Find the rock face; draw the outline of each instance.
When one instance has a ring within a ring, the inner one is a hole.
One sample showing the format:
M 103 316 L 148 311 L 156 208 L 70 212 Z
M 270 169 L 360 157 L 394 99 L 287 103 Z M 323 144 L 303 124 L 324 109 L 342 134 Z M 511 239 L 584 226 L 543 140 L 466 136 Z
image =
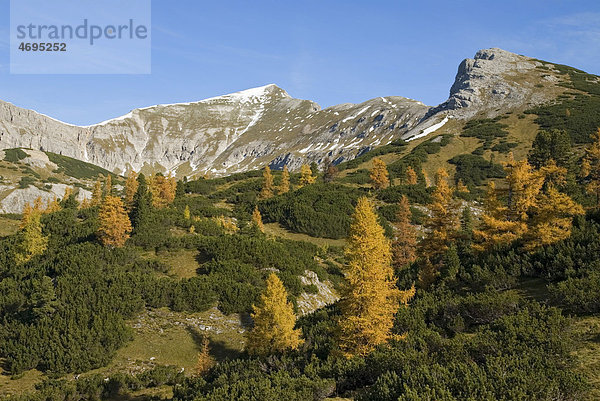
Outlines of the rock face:
M 209 172 L 215 175 L 223 175 L 269 165 L 281 169 L 286 163 L 291 170 L 297 170 L 302 163 L 320 162 L 327 156 L 336 163 L 351 159 L 374 147 L 387 144 L 396 139 L 410 140 L 431 134 L 445 124 L 450 118 L 465 119 L 478 115 L 493 116 L 524 105 L 538 104 L 553 97 L 552 91 L 540 89 L 539 82 L 550 87 L 554 85 L 552 74 L 543 79 L 542 71 L 536 69 L 538 61 L 498 49 L 488 49 L 477 52 L 475 58 L 462 61 L 448 100 L 433 109 L 417 101 L 400 97 L 381 97 L 359 104 L 344 104 L 322 109 L 315 102 L 292 98 L 283 89 L 270 85 L 191 103 L 153 106 L 134 110 L 124 116 L 86 127 L 69 125 L 32 111 L 19 108 L 8 103 L 0 102 L 0 149 L 21 147 L 54 152 L 95 164 L 119 174 L 127 170 L 172 172 L 181 177 Z
M 553 98 L 551 91 L 540 90 L 539 85 L 543 74 L 535 68 L 543 64 L 539 61 L 496 48 L 479 50 L 473 59 L 465 59 L 459 66 L 455 81 L 450 90 L 450 96 L 448 100 L 427 112 L 428 117 L 440 112 L 446 112 L 451 116 L 463 119 L 470 118 L 480 113 L 490 117 L 500 114 L 499 109 L 503 112 L 524 105 L 531 106 L 540 104 Z M 545 84 L 553 87 L 554 80 L 552 75 L 548 75 Z
M 273 84 L 191 103 L 160 105 L 134 110 L 124 116 L 88 127 L 78 127 L 62 123 L 30 110 L 25 110 L 0 101 L 0 149 L 23 147 L 54 152 L 89 162 L 121 174 L 128 169 L 170 171 L 182 176 L 198 172 L 209 172 L 219 175 L 241 171 L 271 163 L 276 166 L 285 161 L 292 171 L 305 162 L 320 161 L 327 156 L 339 162 L 353 158 L 358 153 L 390 142 L 418 124 L 429 108 L 418 101 L 399 97 L 377 98 L 361 104 L 344 104 L 322 110 L 317 104 L 311 101 L 292 98 L 283 90 Z

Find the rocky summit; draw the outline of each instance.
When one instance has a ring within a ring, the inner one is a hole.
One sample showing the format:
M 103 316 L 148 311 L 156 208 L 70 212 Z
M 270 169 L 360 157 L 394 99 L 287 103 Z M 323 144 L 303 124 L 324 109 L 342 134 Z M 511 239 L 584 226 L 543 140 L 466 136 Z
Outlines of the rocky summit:
M 487 49 L 478 51 L 474 59 L 466 59 L 461 63 L 448 100 L 437 107 L 430 107 L 416 100 L 393 96 L 376 98 L 360 104 L 342 104 L 323 109 L 312 101 L 293 98 L 284 90 L 273 84 L 194 102 L 154 106 L 136 109 L 123 116 L 86 127 L 70 125 L 33 111 L 20 108 L 5 102 L 0 102 L 0 149 L 26 148 L 51 152 L 85 161 L 119 174 L 129 170 L 170 172 L 180 177 L 202 174 L 223 175 L 269 165 L 279 169 L 285 165 L 296 171 L 302 163 L 321 162 L 328 156 L 335 163 L 350 160 L 371 149 L 401 139 L 408 141 L 429 135 L 451 119 L 467 119 L 479 115 L 493 117 L 503 111 L 537 105 L 555 97 L 558 78 L 552 73 L 535 68 L 542 62 L 499 49 Z

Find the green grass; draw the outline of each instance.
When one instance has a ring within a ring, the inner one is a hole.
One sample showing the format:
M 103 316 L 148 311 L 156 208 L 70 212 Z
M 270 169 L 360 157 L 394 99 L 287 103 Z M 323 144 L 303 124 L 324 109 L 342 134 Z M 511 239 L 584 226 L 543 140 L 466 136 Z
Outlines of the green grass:
M 579 347 L 573 354 L 576 365 L 576 370 L 585 376 L 591 386 L 590 390 L 586 396 L 586 400 L 600 400 L 600 316 L 590 316 L 586 317 L 577 318 L 574 325 L 579 341 Z
M 146 257 L 155 258 L 169 266 L 168 275 L 183 278 L 190 278 L 197 275 L 196 271 L 200 266 L 196 258 L 198 254 L 197 250 L 180 249 L 172 252 L 161 252 L 157 254 L 153 251 L 145 254 Z M 182 235 L 187 234 L 187 232 L 182 232 Z
M 304 234 L 291 232 L 282 227 L 279 223 L 268 223 L 264 225 L 265 227 L 265 233 L 287 239 L 299 241 L 304 241 L 309 242 L 321 247 L 325 245 L 330 246 L 341 247 L 345 246 L 346 242 L 345 239 L 333 239 L 314 237 Z
M 106 367 L 91 372 L 113 373 L 120 372 L 134 372 L 142 370 L 155 364 L 166 365 L 173 365 L 184 368 L 186 374 L 192 374 L 196 359 L 203 336 L 207 335 L 211 341 L 210 353 L 218 361 L 239 356 L 245 344 L 244 334 L 240 332 L 242 328 L 242 317 L 236 314 L 225 316 L 215 308 L 199 313 L 173 312 L 165 308 L 144 311 L 137 319 L 133 319 L 130 323 L 134 330 L 134 340 L 119 350 L 111 363 Z
M 17 220 L 10 218 L 0 216 L 0 237 L 6 236 L 14 234 L 18 231 L 19 225 L 19 220 Z
M 1 399 L 9 395 L 21 394 L 21 393 L 33 391 L 35 389 L 35 385 L 41 382 L 45 376 L 41 372 L 34 370 L 27 371 L 20 375 L 15 377 L 12 377 L 4 374 L 2 368 L 0 368 L 0 399 Z

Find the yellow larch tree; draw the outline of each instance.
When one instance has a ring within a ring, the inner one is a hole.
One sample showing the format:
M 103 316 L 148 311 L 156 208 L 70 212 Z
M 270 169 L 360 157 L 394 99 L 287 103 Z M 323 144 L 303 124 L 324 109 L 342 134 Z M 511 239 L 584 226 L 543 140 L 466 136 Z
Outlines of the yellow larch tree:
M 299 188 L 301 188 L 307 185 L 313 184 L 316 180 L 316 177 L 312 175 L 312 171 L 309 165 L 305 164 L 301 166 L 301 169 L 300 173 L 301 175 L 299 183 Z
M 196 364 L 194 368 L 194 374 L 196 377 L 200 377 L 206 374 L 211 368 L 215 366 L 216 362 L 214 358 L 210 354 L 210 343 L 208 337 L 205 335 L 200 346 L 200 351 L 197 356 Z
M 374 190 L 378 190 L 387 188 L 390 186 L 389 173 L 386 165 L 384 161 L 379 158 L 373 158 L 373 166 L 370 171 L 370 179 Z
M 133 201 L 139 185 L 139 183 L 137 179 L 138 175 L 134 170 L 129 170 L 125 183 L 125 193 L 124 202 L 127 209 L 131 210 L 133 206 Z
M 418 181 L 417 180 L 417 175 L 415 171 L 412 166 L 408 166 L 406 170 L 406 184 L 409 185 L 416 185 Z
M 420 244 L 420 251 L 422 256 L 430 258 L 435 265 L 437 257 L 444 254 L 448 248 L 450 242 L 459 227 L 459 221 L 456 212 L 457 208 L 452 199 L 453 190 L 448 183 L 448 174 L 445 169 L 441 168 L 436 172 L 435 181 L 436 186 L 432 196 L 432 203 L 428 205 L 430 216 L 426 219 L 425 226 L 428 230 L 427 234 Z
M 259 199 L 268 199 L 274 196 L 274 189 L 273 176 L 270 167 L 266 166 L 264 169 L 263 176 L 264 180 L 263 182 L 263 186 L 259 195 Z
M 403 195 L 398 205 L 398 210 L 396 214 L 396 222 L 395 226 L 396 230 L 396 235 L 392 245 L 392 261 L 394 269 L 397 272 L 416 260 L 416 254 L 417 240 L 415 227 L 411 223 L 411 217 L 412 215 L 409 202 L 407 197 Z
M 15 260 L 16 264 L 24 264 L 36 256 L 43 254 L 48 245 L 48 236 L 44 236 L 42 232 L 43 226 L 41 222 L 41 218 L 43 211 L 40 198 L 40 202 L 35 202 L 33 207 L 28 204 L 24 207 L 23 216 L 20 225 L 21 230 L 20 235 L 20 241 L 16 247 Z
M 258 208 L 258 206 L 255 206 L 255 208 L 252 214 L 252 218 L 251 221 L 252 225 L 258 229 L 259 231 L 264 232 L 264 225 L 262 219 L 262 217 Z
M 100 178 L 98 178 L 95 183 L 94 186 L 92 193 L 92 197 L 90 203 L 91 206 L 97 206 L 101 204 L 103 196 L 102 191 L 102 183 Z
M 104 184 L 104 196 L 112 196 L 112 189 L 113 191 L 112 184 L 112 176 L 109 174 L 106 178 Z
M 160 209 L 170 205 L 174 201 L 176 193 L 176 188 L 177 184 L 175 178 L 169 176 L 168 178 L 161 174 L 156 174 L 149 179 L 149 188 L 152 195 L 152 203 L 155 208 Z
M 122 201 L 119 197 L 111 196 L 106 196 L 100 208 L 98 217 L 99 221 L 98 237 L 104 246 L 122 247 L 128 239 L 132 229 L 131 223 Z
M 496 186 L 494 181 L 489 181 L 484 203 L 484 212 L 481 216 L 481 224 L 479 228 L 473 230 L 474 241 L 473 248 L 480 251 L 491 248 L 496 245 L 504 245 L 509 244 L 518 239 L 527 231 L 527 224 L 521 221 L 511 221 L 507 219 L 508 212 L 508 208 L 502 205 L 498 200 Z
M 574 201 L 566 194 L 559 192 L 553 184 L 549 184 L 548 188 L 541 194 L 539 199 L 533 207 L 531 212 L 533 216 L 531 220 L 530 227 L 525 239 L 525 249 L 530 250 L 568 238 L 571 234 L 573 216 L 584 214 L 584 208 Z
M 282 173 L 281 180 L 280 184 L 278 188 L 278 194 L 284 194 L 290 191 L 290 178 L 289 171 L 287 167 L 288 166 L 284 166 Z
M 549 160 L 545 165 L 538 170 L 534 170 L 526 160 L 516 161 L 511 158 L 505 165 L 505 170 L 507 174 L 506 180 L 508 184 L 508 203 L 505 207 L 497 200 L 497 192 L 493 184 L 490 184 L 486 198 L 485 211 L 481 218 L 481 227 L 474 231 L 475 249 L 482 250 L 487 249 L 497 244 L 508 244 L 521 239 L 526 250 L 530 250 L 562 240 L 570 236 L 572 224 L 572 217 L 584 213 L 582 206 L 573 201 L 569 196 L 559 191 L 558 186 L 565 184 L 567 171 L 564 167 L 558 167 L 553 160 Z
M 189 205 L 186 205 L 185 210 L 184 208 L 183 216 L 185 220 L 190 220 L 191 218 L 191 214 L 190 210 Z
M 56 196 L 55 195 L 52 199 L 48 199 L 47 204 L 44 210 L 44 213 L 47 214 L 53 213 L 61 210 L 62 209 Z M 62 198 L 65 199 L 67 198 Z
M 343 268 L 345 280 L 341 293 L 340 309 L 341 313 L 338 325 L 340 350 L 345 356 L 366 355 L 378 345 L 386 342 L 390 337 L 390 333 L 401 296 L 400 291 L 396 288 L 393 276 L 391 249 L 389 240 L 384 236 L 384 230 L 378 222 L 372 203 L 365 197 L 360 197 L 358 201 L 353 215 L 345 251 L 347 263 Z
M 290 350 L 297 349 L 303 342 L 301 337 L 302 333 L 300 329 L 295 329 L 296 317 L 294 313 L 293 306 L 287 299 L 288 295 L 286 290 L 281 281 L 275 273 L 271 273 L 267 279 L 265 291 L 260 295 L 258 303 L 253 306 L 253 312 L 251 315 L 255 326 L 247 333 L 247 349 L 250 354 L 257 355 L 266 355 L 277 352 L 283 352 Z
M 468 188 L 460 178 L 456 186 L 456 190 L 459 192 L 466 193 L 470 193 L 469 189 Z

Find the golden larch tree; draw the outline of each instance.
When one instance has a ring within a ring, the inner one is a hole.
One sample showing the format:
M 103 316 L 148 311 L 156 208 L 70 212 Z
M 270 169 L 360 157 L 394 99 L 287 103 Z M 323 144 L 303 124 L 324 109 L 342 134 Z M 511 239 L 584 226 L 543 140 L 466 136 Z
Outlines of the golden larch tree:
M 33 207 L 28 204 L 25 207 L 20 225 L 21 230 L 20 235 L 20 240 L 16 248 L 15 261 L 18 264 L 24 264 L 36 256 L 43 254 L 48 245 L 48 237 L 42 234 L 43 226 L 41 222 L 41 217 L 43 213 L 41 202 L 36 202 Z
M 407 186 L 408 185 L 416 185 L 418 181 L 417 178 L 417 174 L 413 168 L 412 166 L 408 166 L 406 169 L 405 177 Z
M 583 207 L 574 201 L 566 194 L 559 192 L 554 185 L 550 184 L 533 207 L 531 212 L 533 216 L 530 225 L 531 226 L 526 236 L 525 249 L 530 250 L 568 238 L 571 234 L 573 216 L 585 214 Z
M 127 209 L 130 210 L 132 209 L 135 195 L 137 191 L 139 183 L 137 179 L 138 175 L 134 170 L 129 170 L 125 183 L 125 193 L 124 202 Z
M 392 260 L 389 240 L 384 235 L 384 230 L 378 222 L 372 203 L 365 197 L 360 197 L 353 214 L 345 252 L 347 263 L 343 268 L 345 283 L 341 292 L 339 330 L 339 348 L 345 356 L 366 355 L 378 345 L 386 342 L 390 337 L 390 331 L 393 325 L 394 316 L 399 306 L 400 292 L 396 287 L 393 277 Z
M 152 203 L 155 208 L 160 209 L 170 205 L 174 201 L 176 193 L 176 188 L 177 184 L 175 178 L 171 177 L 166 177 L 161 174 L 157 174 L 149 179 L 149 188 L 152 195 Z
M 278 194 L 284 194 L 290 191 L 290 178 L 289 171 L 287 167 L 288 166 L 284 166 L 282 173 L 281 180 L 280 184 L 278 188 Z
M 378 190 L 388 188 L 390 185 L 389 174 L 386 163 L 378 157 L 373 160 L 373 166 L 370 171 L 370 179 L 374 190 Z
M 266 166 L 264 169 L 263 176 L 264 180 L 263 182 L 263 186 L 259 195 L 259 199 L 268 199 L 274 196 L 274 189 L 273 176 L 270 167 Z
M 112 194 L 112 176 L 109 174 L 106 178 L 104 184 L 104 196 L 111 196 Z
M 479 228 L 473 230 L 474 241 L 473 248 L 480 251 L 491 248 L 496 245 L 504 245 L 509 244 L 521 237 L 527 230 L 527 226 L 524 222 L 508 220 L 508 208 L 502 205 L 498 200 L 496 186 L 494 181 L 489 181 L 484 202 L 484 212 L 481 216 L 481 223 Z
M 251 221 L 252 225 L 262 232 L 264 232 L 264 225 L 262 219 L 262 217 L 258 208 L 258 206 L 255 206 L 255 208 L 252 214 L 252 218 Z
M 452 199 L 453 190 L 448 183 L 448 174 L 445 169 L 441 168 L 436 172 L 435 182 L 436 186 L 432 196 L 432 203 L 428 205 L 430 216 L 426 219 L 425 226 L 428 230 L 427 234 L 424 239 L 420 244 L 420 251 L 422 256 L 431 258 L 434 265 L 437 261 L 437 257 L 444 254 L 448 248 L 449 244 L 459 227 L 459 220 L 456 212 L 458 209 Z
M 416 260 L 416 252 L 417 242 L 416 229 L 411 223 L 411 217 L 412 215 L 409 202 L 407 197 L 403 195 L 398 205 L 398 210 L 396 214 L 396 236 L 392 246 L 392 259 L 394 270 L 397 272 Z
M 301 337 L 302 333 L 300 329 L 295 329 L 296 317 L 294 313 L 293 306 L 287 299 L 288 295 L 286 290 L 281 281 L 276 274 L 271 273 L 267 279 L 265 291 L 260 295 L 258 303 L 253 306 L 253 312 L 251 315 L 255 326 L 247 333 L 247 349 L 250 354 L 257 355 L 265 355 L 277 352 L 283 352 L 289 350 L 297 349 L 303 342 Z
M 185 209 L 184 210 L 183 216 L 185 220 L 190 220 L 191 218 L 191 214 L 190 210 L 189 205 L 186 205 Z
M 210 343 L 208 337 L 204 336 L 201 343 L 200 347 L 200 351 L 197 356 L 196 364 L 194 368 L 194 374 L 196 377 L 200 377 L 206 374 L 211 368 L 215 366 L 216 362 L 214 358 L 210 354 Z
M 305 164 L 301 166 L 301 169 L 300 173 L 301 175 L 299 183 L 299 188 L 301 188 L 307 185 L 313 184 L 316 180 L 316 177 L 312 175 L 312 171 L 309 165 Z
M 47 204 L 44 210 L 44 213 L 47 214 L 53 213 L 61 210 L 62 209 L 58 200 L 56 196 L 55 195 L 52 199 L 48 199 Z M 62 198 L 65 199 L 67 198 Z
M 483 205 L 485 210 L 481 216 L 481 223 L 479 228 L 473 230 L 473 238 L 475 242 L 472 247 L 480 251 L 491 248 L 496 245 L 504 245 L 509 244 L 521 237 L 527 230 L 527 225 L 520 221 L 512 221 L 508 220 L 508 207 L 502 206 L 498 199 L 495 181 L 489 181 Z
M 92 196 L 90 204 L 92 206 L 97 206 L 101 204 L 103 196 L 102 191 L 102 183 L 100 178 L 98 178 L 95 183 L 94 186 L 92 193 Z
M 114 247 L 122 247 L 128 238 L 132 230 L 131 223 L 122 201 L 119 197 L 111 196 L 106 196 L 100 208 L 98 217 L 99 223 L 98 236 L 103 245 Z
M 469 189 L 468 188 L 460 178 L 457 183 L 456 190 L 459 192 L 466 193 L 470 193 Z

